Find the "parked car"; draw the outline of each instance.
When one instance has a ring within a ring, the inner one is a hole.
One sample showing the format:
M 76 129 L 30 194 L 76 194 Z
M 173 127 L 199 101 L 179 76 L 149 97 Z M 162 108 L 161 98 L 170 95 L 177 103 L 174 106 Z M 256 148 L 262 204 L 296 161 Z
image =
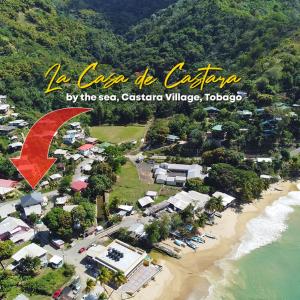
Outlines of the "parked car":
M 58 299 L 62 292 L 62 289 L 59 289 L 54 292 L 52 297 L 54 298 L 52 299 Z
M 83 248 L 80 248 L 78 252 L 81 253 L 85 252 L 87 249 L 85 247 L 81 247 Z

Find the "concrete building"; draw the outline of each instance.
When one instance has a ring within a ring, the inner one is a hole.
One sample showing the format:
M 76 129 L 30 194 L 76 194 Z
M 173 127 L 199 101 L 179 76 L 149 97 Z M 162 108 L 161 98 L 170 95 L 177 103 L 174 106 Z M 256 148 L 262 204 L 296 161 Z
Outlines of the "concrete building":
M 142 265 L 144 261 L 147 256 L 146 252 L 140 249 L 136 248 L 118 240 L 114 240 L 113 242 L 106 247 L 99 245 L 89 248 L 87 252 L 87 256 L 99 267 L 105 267 L 109 269 L 114 272 L 122 271 L 127 278 L 132 274 Z

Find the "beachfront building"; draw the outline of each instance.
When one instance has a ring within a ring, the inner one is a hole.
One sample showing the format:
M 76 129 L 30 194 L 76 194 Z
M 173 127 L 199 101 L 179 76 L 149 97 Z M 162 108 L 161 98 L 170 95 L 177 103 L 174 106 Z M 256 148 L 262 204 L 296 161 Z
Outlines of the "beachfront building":
M 171 197 L 168 200 L 169 203 L 171 208 L 176 211 L 182 211 L 188 207 L 190 205 L 194 206 L 194 210 L 201 209 L 203 209 L 210 198 L 210 196 L 206 194 L 202 194 L 195 191 L 190 191 L 188 192 L 182 191 Z
M 212 196 L 216 198 L 221 197 L 222 201 L 222 204 L 224 207 L 225 208 L 229 207 L 235 200 L 236 198 L 233 197 L 225 193 L 223 193 L 218 191 L 216 192 L 212 195 Z
M 143 264 L 143 262 L 147 256 L 146 252 L 138 248 L 136 248 L 123 242 L 115 239 L 112 243 L 105 247 L 106 246 L 99 245 L 89 248 L 87 252 L 87 256 L 91 259 L 98 268 L 102 267 L 106 267 L 112 271 L 115 272 L 122 271 L 127 278 L 138 269 L 137 268 Z
M 10 240 L 15 243 L 20 243 L 25 242 L 31 240 L 34 236 L 34 230 L 21 220 L 13 217 L 7 217 L 7 218 L 3 220 L 0 224 L 0 240 Z

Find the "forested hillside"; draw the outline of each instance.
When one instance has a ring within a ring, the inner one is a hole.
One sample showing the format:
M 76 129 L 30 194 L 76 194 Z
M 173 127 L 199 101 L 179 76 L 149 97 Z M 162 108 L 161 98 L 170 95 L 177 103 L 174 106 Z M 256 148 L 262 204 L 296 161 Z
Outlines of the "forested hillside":
M 193 71 L 210 63 L 223 67 L 229 73 L 235 72 L 244 79 L 236 89 L 241 88 L 250 93 L 250 100 L 257 104 L 261 98 L 271 101 L 276 100 L 279 95 L 293 103 L 299 96 L 300 77 L 299 73 L 299 56 L 300 48 L 299 33 L 300 5 L 298 0 L 285 1 L 273 0 L 263 1 L 255 0 L 237 1 L 181 0 L 177 1 L 119 0 L 108 1 L 58 0 L 51 3 L 44 0 L 7 0 L 0 5 L 0 94 L 6 94 L 19 106 L 44 111 L 59 107 L 66 106 L 63 94 L 58 93 L 43 95 L 46 84 L 43 76 L 48 67 L 59 61 L 70 74 L 77 74 L 88 63 L 98 61 L 103 65 L 102 70 L 115 70 L 132 74 L 149 66 L 159 78 L 177 62 L 186 61 L 186 68 Z M 164 116 L 188 110 L 187 104 L 152 105 L 97 103 L 93 118 L 94 122 L 125 123 L 147 120 L 151 115 Z M 134 88 L 129 85 L 113 92 L 135 92 Z M 148 92 L 165 92 L 160 84 L 152 87 Z M 68 92 L 78 92 L 74 86 L 69 86 Z M 91 93 L 100 91 L 89 89 Z M 180 91 L 186 92 L 187 88 Z

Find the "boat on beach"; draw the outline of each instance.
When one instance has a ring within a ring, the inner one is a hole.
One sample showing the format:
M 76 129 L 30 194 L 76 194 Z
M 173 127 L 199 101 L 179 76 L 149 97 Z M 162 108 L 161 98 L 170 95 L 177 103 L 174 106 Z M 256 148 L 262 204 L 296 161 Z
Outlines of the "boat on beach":
M 209 233 L 205 233 L 205 236 L 212 239 L 216 239 L 218 238 L 214 235 Z
M 191 248 L 194 250 L 196 250 L 198 247 L 196 244 L 191 241 L 186 241 L 186 244 Z

